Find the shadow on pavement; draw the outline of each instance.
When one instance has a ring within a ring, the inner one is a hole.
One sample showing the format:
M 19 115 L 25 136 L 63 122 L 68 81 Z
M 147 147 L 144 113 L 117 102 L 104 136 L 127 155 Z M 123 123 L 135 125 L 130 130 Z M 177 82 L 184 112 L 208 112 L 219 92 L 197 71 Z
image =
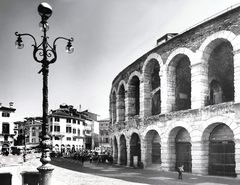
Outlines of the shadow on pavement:
M 80 161 L 64 158 L 53 158 L 51 162 L 52 165 L 79 172 L 89 174 L 123 180 L 130 182 L 146 184 L 157 184 L 166 185 L 181 184 L 194 185 L 192 184 L 199 185 L 211 185 L 215 184 L 224 185 L 231 185 L 240 184 L 240 180 L 235 178 L 227 178 L 207 176 L 202 176 L 190 174 L 183 174 L 183 180 L 177 179 L 177 172 L 170 172 L 154 170 L 138 169 L 115 165 L 105 164 L 101 164 L 85 162 L 83 166 L 82 166 Z

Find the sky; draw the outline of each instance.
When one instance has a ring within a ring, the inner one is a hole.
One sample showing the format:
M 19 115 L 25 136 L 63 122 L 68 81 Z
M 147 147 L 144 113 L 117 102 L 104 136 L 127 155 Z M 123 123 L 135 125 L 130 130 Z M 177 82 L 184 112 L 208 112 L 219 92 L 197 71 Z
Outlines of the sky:
M 49 80 L 48 84 L 49 90 L 49 110 L 58 108 L 60 104 L 64 104 L 72 105 L 79 110 L 79 106 L 83 110 L 88 110 L 99 115 L 99 119 L 109 118 L 109 97 L 113 80 L 121 71 L 155 46 L 157 39 L 167 33 L 180 33 L 205 19 L 234 5 L 240 3 L 240 0 L 165 0 L 47 0 L 43 1 L 37 0 L 0 0 L 0 103 L 4 106 L 8 106 L 10 102 L 14 102 L 15 114 L 15 121 L 21 121 L 26 117 L 42 116 L 42 75 L 37 73 L 41 69 L 41 65 L 34 60 L 32 54 L 33 50 L 31 38 L 23 37 L 24 48 L 20 50 L 15 48 L 16 36 L 13 34 L 17 31 L 20 33 L 29 33 L 35 36 L 36 40 L 40 44 L 42 33 L 39 28 L 40 17 L 36 9 L 41 2 L 48 2 L 52 7 L 53 13 L 48 21 L 50 28 L 47 34 L 51 44 L 56 37 L 61 36 L 70 38 L 73 37 L 74 53 L 70 54 L 65 52 L 66 42 L 62 41 L 57 42 L 57 50 L 58 58 L 56 62 L 50 65 Z

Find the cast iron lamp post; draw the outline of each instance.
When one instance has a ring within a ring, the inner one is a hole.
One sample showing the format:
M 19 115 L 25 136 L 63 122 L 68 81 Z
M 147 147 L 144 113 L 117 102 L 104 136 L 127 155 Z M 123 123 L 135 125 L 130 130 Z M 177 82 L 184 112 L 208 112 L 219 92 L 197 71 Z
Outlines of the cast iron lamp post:
M 38 12 L 41 17 L 41 21 L 39 24 L 41 30 L 43 31 L 42 42 L 38 45 L 36 41 L 35 37 L 30 34 L 26 33 L 21 34 L 17 32 L 14 34 L 18 37 L 15 43 L 18 49 L 22 49 L 24 46 L 22 39 L 22 36 L 29 36 L 34 40 L 33 49 L 33 57 L 35 61 L 42 64 L 42 69 L 38 72 L 43 74 L 43 86 L 42 90 L 43 98 L 42 106 L 43 112 L 42 121 L 42 139 L 41 144 L 42 154 L 40 160 L 43 165 L 37 168 L 41 174 L 40 185 L 50 185 L 51 183 L 50 181 L 53 168 L 49 163 L 51 161 L 50 156 L 50 138 L 48 134 L 48 82 L 49 64 L 53 63 L 57 60 L 56 43 L 57 40 L 62 39 L 67 41 L 66 50 L 68 53 L 72 53 L 74 49 L 72 46 L 73 38 L 68 39 L 63 37 L 57 37 L 54 41 L 52 47 L 48 42 L 48 38 L 46 34 L 49 28 L 47 21 L 49 17 L 50 17 L 52 13 L 52 9 L 50 5 L 46 3 L 41 3 L 38 7 Z

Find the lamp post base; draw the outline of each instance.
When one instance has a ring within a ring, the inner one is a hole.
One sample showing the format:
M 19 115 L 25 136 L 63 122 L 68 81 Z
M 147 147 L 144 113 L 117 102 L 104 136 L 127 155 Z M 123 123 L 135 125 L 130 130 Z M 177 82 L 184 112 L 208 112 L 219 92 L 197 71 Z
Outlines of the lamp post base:
M 37 168 L 41 175 L 40 181 L 40 185 L 51 185 L 51 180 L 52 172 L 54 169 L 52 165 L 48 164 L 43 164 L 43 165 Z

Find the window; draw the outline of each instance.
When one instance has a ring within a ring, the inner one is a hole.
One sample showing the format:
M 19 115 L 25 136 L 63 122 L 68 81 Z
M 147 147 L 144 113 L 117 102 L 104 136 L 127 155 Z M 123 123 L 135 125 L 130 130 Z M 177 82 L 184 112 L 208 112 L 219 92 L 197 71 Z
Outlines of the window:
M 8 112 L 2 112 L 2 117 L 10 117 L 10 113 Z
M 106 139 L 106 143 L 108 143 L 108 141 L 109 143 L 108 138 L 104 138 Z
M 50 121 L 51 123 L 53 120 L 51 116 Z
M 53 130 L 52 124 L 50 127 L 50 132 L 54 131 Z
M 60 140 L 60 138 L 55 136 L 55 140 Z
M 71 133 L 72 129 L 72 128 L 67 126 L 66 129 L 66 133 Z
M 36 143 L 36 139 L 34 137 L 32 140 L 32 143 Z
M 76 134 L 76 129 L 74 127 L 73 132 L 73 134 Z
M 36 132 L 35 128 L 33 129 L 32 130 L 32 136 L 36 136 Z
M 80 129 L 78 129 L 78 136 L 80 136 Z
M 60 132 L 60 126 L 56 126 L 55 124 L 54 129 L 55 132 Z
M 59 122 L 60 118 L 59 120 L 59 117 L 55 117 L 55 122 Z
M 79 121 L 78 119 L 77 124 L 80 124 L 80 120 Z
M 71 141 L 71 137 L 67 137 L 67 141 Z
M 2 133 L 5 134 L 9 134 L 9 123 L 3 123 L 2 126 Z
M 66 121 L 67 123 L 71 123 L 71 118 L 67 118 Z
M 76 141 L 76 138 L 73 138 L 73 141 Z
M 74 118 L 73 121 L 74 125 L 76 122 L 76 120 Z

